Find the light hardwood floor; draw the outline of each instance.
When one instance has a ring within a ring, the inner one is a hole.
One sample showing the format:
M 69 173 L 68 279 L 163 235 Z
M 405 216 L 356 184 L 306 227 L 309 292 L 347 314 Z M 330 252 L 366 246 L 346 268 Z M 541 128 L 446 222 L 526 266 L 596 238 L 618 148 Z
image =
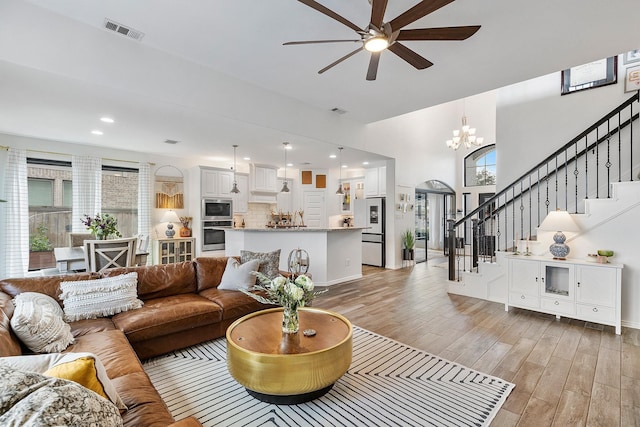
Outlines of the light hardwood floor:
M 336 311 L 346 316 L 353 324 L 426 351 L 515 383 L 515 387 L 491 426 L 640 426 L 640 330 L 624 328 L 621 336 L 617 336 L 611 327 L 562 318 L 559 322 L 552 316 L 514 308 L 506 313 L 502 304 L 446 293 L 446 268 L 436 267 L 432 261 L 397 270 L 387 270 L 364 267 L 362 279 L 332 286 L 314 301 L 314 306 Z

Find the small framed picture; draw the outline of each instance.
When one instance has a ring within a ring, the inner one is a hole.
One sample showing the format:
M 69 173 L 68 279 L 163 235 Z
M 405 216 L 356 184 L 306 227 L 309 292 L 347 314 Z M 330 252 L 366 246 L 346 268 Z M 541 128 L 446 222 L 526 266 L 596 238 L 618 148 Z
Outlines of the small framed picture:
M 625 87 L 625 92 L 630 92 L 640 90 L 640 65 L 637 66 L 626 68 Z
M 564 70 L 561 72 L 562 88 L 561 94 L 564 95 L 583 90 L 614 84 L 617 82 L 617 56 L 614 56 Z
M 623 64 L 625 65 L 633 63 L 640 62 L 640 49 L 636 50 L 633 50 L 629 51 L 623 55 Z

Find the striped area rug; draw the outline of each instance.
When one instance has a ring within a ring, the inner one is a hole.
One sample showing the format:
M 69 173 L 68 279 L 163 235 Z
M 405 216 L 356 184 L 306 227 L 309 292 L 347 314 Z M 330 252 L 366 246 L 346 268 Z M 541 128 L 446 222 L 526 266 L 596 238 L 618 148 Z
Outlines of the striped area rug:
M 226 342 L 221 338 L 146 361 L 143 366 L 176 420 L 194 415 L 204 426 L 449 426 L 488 426 L 515 385 L 492 376 L 481 373 L 355 326 L 353 332 L 353 355 L 351 367 L 329 392 L 320 398 L 300 405 L 276 405 L 262 402 L 253 398 L 229 375 L 226 364 Z

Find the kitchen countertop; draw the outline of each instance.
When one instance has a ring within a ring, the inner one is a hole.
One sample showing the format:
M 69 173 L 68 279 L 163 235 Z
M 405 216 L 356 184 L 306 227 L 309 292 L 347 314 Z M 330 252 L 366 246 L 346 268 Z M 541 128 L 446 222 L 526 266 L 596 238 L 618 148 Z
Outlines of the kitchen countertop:
M 338 227 L 328 228 L 292 227 L 289 228 L 285 227 L 276 227 L 278 228 L 270 227 L 265 227 L 263 228 L 227 228 L 224 230 L 233 231 L 246 231 L 269 232 L 326 232 L 339 231 L 362 230 L 367 229 L 364 227 Z

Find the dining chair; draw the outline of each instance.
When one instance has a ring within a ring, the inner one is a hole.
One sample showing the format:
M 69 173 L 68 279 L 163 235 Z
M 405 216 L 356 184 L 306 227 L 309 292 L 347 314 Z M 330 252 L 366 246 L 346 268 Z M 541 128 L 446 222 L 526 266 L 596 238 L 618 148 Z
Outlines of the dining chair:
M 110 240 L 85 240 L 84 243 L 86 268 L 88 272 L 100 272 L 108 268 L 127 267 L 134 266 L 135 262 L 137 243 L 137 237 L 126 238 Z
M 80 247 L 84 245 L 84 241 L 87 240 L 91 240 L 95 238 L 92 233 L 69 233 L 69 247 Z

